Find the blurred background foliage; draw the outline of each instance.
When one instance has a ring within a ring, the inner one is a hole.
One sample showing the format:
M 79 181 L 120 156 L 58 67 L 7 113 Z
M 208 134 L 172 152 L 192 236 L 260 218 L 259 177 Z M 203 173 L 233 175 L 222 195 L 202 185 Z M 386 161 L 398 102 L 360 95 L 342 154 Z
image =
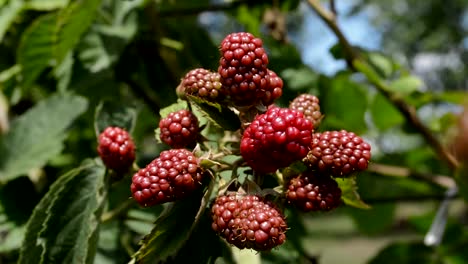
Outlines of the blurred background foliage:
M 366 210 L 345 207 L 328 214 L 301 214 L 288 211 L 290 229 L 287 243 L 278 250 L 263 254 L 233 252 L 234 259 L 241 263 L 424 263 L 466 263 L 468 238 L 466 204 L 457 196 L 451 196 L 447 227 L 441 245 L 427 246 L 423 242 L 446 190 L 453 181 L 454 172 L 392 102 L 380 93 L 363 74 L 347 67 L 341 47 L 334 36 L 306 1 L 292 0 L 255 1 L 189 0 L 76 0 L 0 0 L 0 263 L 16 263 L 28 220 L 34 208 L 60 175 L 80 165 L 84 159 L 96 156 L 96 138 L 93 124 L 95 108 L 104 99 L 137 109 L 137 119 L 133 133 L 138 149 L 138 165 L 144 166 L 165 148 L 154 141 L 154 132 L 159 120 L 159 110 L 176 101 L 175 89 L 186 72 L 199 66 L 216 71 L 219 58 L 218 45 L 225 35 L 239 31 L 248 31 L 263 39 L 270 59 L 270 66 L 285 82 L 283 96 L 277 103 L 286 106 L 299 93 L 310 93 L 319 96 L 325 119 L 318 131 L 344 129 L 356 132 L 372 144 L 373 159 L 370 170 L 357 176 L 359 195 L 373 208 Z M 468 69 L 468 2 L 464 0 L 442 1 L 393 0 L 383 1 L 354 0 L 350 1 L 321 1 L 325 7 L 336 11 L 338 23 L 345 35 L 390 89 L 390 93 L 402 98 L 415 109 L 418 117 L 445 146 L 449 146 L 455 134 L 457 117 L 467 99 Z M 127 263 L 138 248 L 138 241 L 150 231 L 162 208 L 140 209 L 128 200 L 130 178 L 111 186 L 107 211 L 126 212 L 102 221 L 94 263 Z M 222 263 L 232 261 L 222 258 L 224 249 L 208 229 L 195 230 L 174 261 L 184 262 L 182 255 L 193 256 L 202 253 L 196 261 Z

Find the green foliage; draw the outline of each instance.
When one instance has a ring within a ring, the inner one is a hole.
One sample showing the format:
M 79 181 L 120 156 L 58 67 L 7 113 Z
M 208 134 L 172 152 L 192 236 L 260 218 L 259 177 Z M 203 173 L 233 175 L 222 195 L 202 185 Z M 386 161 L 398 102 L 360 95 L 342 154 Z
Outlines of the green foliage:
M 12 124 L 10 132 L 0 139 L 0 153 L 2 153 L 2 159 L 0 159 L 0 180 L 4 182 L 25 174 L 30 170 L 44 165 L 49 160 L 61 152 L 63 148 L 63 141 L 66 136 L 65 130 L 70 126 L 72 121 L 87 109 L 87 100 L 79 96 L 68 94 L 56 94 L 42 101 L 23 115 L 15 120 Z
M 122 106 L 121 104 L 109 101 L 104 101 L 96 107 L 95 120 L 95 127 L 96 135 L 98 135 L 108 127 L 111 126 L 115 126 L 123 128 L 127 131 L 131 132 L 135 125 L 137 112 L 134 108 Z
M 342 23 L 344 15 L 352 16 L 363 10 L 358 19 L 371 18 L 382 37 L 380 47 L 370 50 L 349 42 L 357 56 L 351 57 L 342 37 L 325 54 L 312 50 L 304 40 L 315 15 L 302 4 L 317 2 L 325 9 L 332 8 L 324 1 L 252 1 L 48 0 L 0 0 L 0 263 L 259 263 L 266 264 L 323 262 L 309 242 L 316 239 L 328 249 L 318 254 L 341 256 L 341 250 L 352 250 L 353 258 L 339 259 L 338 263 L 356 263 L 354 257 L 373 263 L 466 263 L 468 236 L 465 222 L 468 182 L 466 163 L 454 169 L 443 162 L 443 150 L 451 152 L 457 130 L 457 114 L 468 98 L 462 86 L 467 75 L 464 21 L 467 11 L 466 1 L 359 0 L 347 5 L 336 0 L 338 28 L 312 36 L 315 42 L 326 41 L 328 34 L 341 29 L 349 37 L 352 24 Z M 300 93 L 314 94 L 319 98 L 323 119 L 316 132 L 344 129 L 359 135 L 372 145 L 372 158 L 369 169 L 346 178 L 335 178 L 342 191 L 342 208 L 326 214 L 300 212 L 285 201 L 284 181 L 308 169 L 301 160 L 275 174 L 255 174 L 244 162 L 239 153 L 240 138 L 249 120 L 265 109 L 254 109 L 239 118 L 243 110 L 223 102 L 213 103 L 189 95 L 185 100 L 177 99 L 175 90 L 181 79 L 189 70 L 201 67 L 216 71 L 219 65 L 219 43 L 224 36 L 235 31 L 248 31 L 261 38 L 269 58 L 268 67 L 284 80 L 283 95 L 276 103 L 284 108 Z M 204 188 L 183 200 L 150 208 L 139 208 L 130 191 L 133 173 L 153 160 L 167 146 L 159 142 L 158 120 L 180 109 L 189 109 L 197 116 L 203 129 L 197 147 L 191 150 L 199 158 L 205 174 Z M 210 210 L 213 199 L 224 191 L 236 190 L 248 181 L 284 210 L 288 224 L 287 241 L 278 249 L 261 253 L 233 248 L 212 230 Z M 125 176 L 106 170 L 96 156 L 96 137 L 106 126 L 120 126 L 131 132 L 137 149 L 135 165 Z M 459 196 L 451 197 L 447 226 L 440 245 L 430 248 L 420 242 L 433 223 L 438 203 L 430 200 L 440 200 L 453 184 L 457 184 Z M 305 64 L 307 54 L 318 57 L 331 55 L 343 65 L 338 72 L 324 74 L 321 65 L 313 68 Z M 308 222 L 324 220 L 319 232 L 312 232 Z M 270 21 L 264 15 L 273 11 L 282 13 Z M 369 235 L 371 245 L 360 248 Z M 427 138 L 433 135 L 440 146 Z M 277 32 L 284 33 L 284 40 L 277 37 Z
M 93 161 L 88 161 L 80 167 L 63 175 L 52 185 L 47 193 L 36 207 L 27 225 L 24 241 L 20 255 L 19 263 L 93 263 L 97 242 L 97 232 L 99 227 L 100 217 L 106 200 L 107 192 L 105 184 L 105 167 Z
M 21 42 L 18 51 L 18 62 L 22 68 L 22 83 L 24 90 L 30 87 L 35 80 L 48 66 L 52 66 L 57 67 L 69 52 L 73 49 L 80 39 L 82 34 L 87 30 L 94 18 L 94 14 L 99 6 L 100 1 L 88 0 L 73 3 L 66 8 L 56 13 L 50 13 L 42 16 L 33 23 L 25 32 L 22 36 Z

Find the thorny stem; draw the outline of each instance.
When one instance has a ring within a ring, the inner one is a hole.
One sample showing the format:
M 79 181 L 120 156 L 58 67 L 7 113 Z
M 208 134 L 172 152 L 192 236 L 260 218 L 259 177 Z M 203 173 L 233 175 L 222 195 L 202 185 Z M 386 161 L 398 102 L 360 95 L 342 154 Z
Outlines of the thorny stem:
M 358 70 L 364 74 L 370 83 L 374 85 L 380 93 L 386 97 L 393 105 L 395 105 L 411 125 L 423 136 L 426 141 L 448 165 L 453 170 L 458 167 L 458 163 L 455 158 L 442 144 L 422 122 L 419 118 L 414 107 L 406 103 L 404 99 L 390 92 L 390 88 L 379 78 L 377 76 L 372 68 L 368 67 L 366 62 L 352 46 L 343 33 L 337 23 L 335 15 L 326 9 L 321 5 L 319 0 L 308 0 L 309 4 L 313 9 L 329 27 L 334 32 L 343 48 L 348 66 L 351 70 Z

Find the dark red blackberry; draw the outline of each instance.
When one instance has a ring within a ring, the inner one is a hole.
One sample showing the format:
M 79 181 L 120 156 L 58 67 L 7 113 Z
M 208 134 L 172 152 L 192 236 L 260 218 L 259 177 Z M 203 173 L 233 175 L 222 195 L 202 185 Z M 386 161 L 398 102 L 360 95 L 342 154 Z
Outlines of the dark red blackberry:
M 287 225 L 281 212 L 271 202 L 265 201 L 260 196 L 250 195 L 244 195 L 235 193 L 217 197 L 211 211 L 212 213 L 212 229 L 216 232 L 229 243 L 241 249 L 250 248 L 259 251 L 266 251 L 271 249 L 284 243 L 286 239 L 285 233 L 287 229 Z
M 262 96 L 261 100 L 264 106 L 268 106 L 272 104 L 275 100 L 282 96 L 283 80 L 273 71 L 268 69 L 268 73 L 270 81 L 268 88 L 264 92 Z
M 201 68 L 197 68 L 190 71 L 186 74 L 182 82 L 186 94 L 192 95 L 210 101 L 219 101 L 222 97 L 221 89 L 222 85 L 220 81 L 220 76 L 218 73 L 214 72 Z
M 219 75 L 220 73 L 223 92 L 234 105 L 243 106 L 252 105 L 260 102 L 264 96 L 265 92 L 269 90 L 270 86 L 270 78 L 267 67 L 268 63 L 268 57 L 263 47 L 262 40 L 254 37 L 251 33 L 241 32 L 230 34 L 224 38 L 220 48 L 222 55 L 218 69 Z
M 245 130 L 241 140 L 240 152 L 242 156 L 249 166 L 256 171 L 263 173 L 268 173 L 273 172 L 280 168 L 285 167 L 298 160 L 302 159 L 307 155 L 312 138 L 313 127 L 310 121 L 304 117 L 302 113 L 286 108 L 281 108 L 273 106 L 268 109 L 266 113 L 256 116 L 252 123 Z
M 313 139 L 311 145 L 311 149 L 307 155 L 306 162 L 313 168 L 323 172 L 331 173 L 333 177 L 344 177 L 356 171 L 361 171 L 367 169 L 368 164 L 371 157 L 371 146 L 361 138 L 352 132 L 342 131 L 328 131 L 321 133 L 317 133 L 313 134 Z
M 320 110 L 319 100 L 316 96 L 308 94 L 302 94 L 298 96 L 290 103 L 289 108 L 300 112 L 313 123 L 315 129 L 316 128 L 317 128 L 321 121 L 322 117 Z
M 131 191 L 134 199 L 142 206 L 151 206 L 177 200 L 185 197 L 190 194 L 196 189 L 201 186 L 203 175 L 198 159 L 189 151 L 185 149 L 173 149 L 161 152 L 159 157 L 154 160 L 144 168 L 133 175 L 131 187 Z
M 127 172 L 132 165 L 135 159 L 135 146 L 133 141 L 129 133 L 123 129 L 118 127 L 107 127 L 98 137 L 98 147 L 97 149 L 98 153 L 106 167 L 115 171 L 119 173 L 123 173 Z
M 328 211 L 338 207 L 341 203 L 341 190 L 338 186 L 337 182 L 328 175 L 320 175 L 315 172 L 307 171 L 290 180 L 286 192 L 286 198 L 288 202 L 304 212 L 315 211 Z
M 167 117 L 161 119 L 159 123 L 160 133 L 160 140 L 173 148 L 194 147 L 198 138 L 199 134 L 199 123 L 197 117 L 188 110 L 183 109 L 175 112 L 170 113 Z

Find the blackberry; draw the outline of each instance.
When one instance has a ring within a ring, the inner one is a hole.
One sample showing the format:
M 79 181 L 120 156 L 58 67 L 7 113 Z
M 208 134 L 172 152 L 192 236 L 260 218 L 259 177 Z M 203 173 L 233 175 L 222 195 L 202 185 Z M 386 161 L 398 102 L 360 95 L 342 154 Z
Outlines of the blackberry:
M 308 94 L 302 94 L 298 96 L 290 103 L 289 108 L 300 112 L 313 123 L 315 129 L 316 128 L 317 128 L 321 121 L 322 117 L 320 110 L 319 100 L 316 96 Z
M 368 164 L 371 157 L 371 146 L 361 138 L 352 132 L 342 131 L 328 131 L 321 133 L 314 133 L 310 150 L 305 161 L 313 168 L 321 172 L 331 173 L 335 177 L 344 177 L 356 171 L 361 171 L 367 169 Z
M 341 190 L 336 181 L 327 175 L 319 175 L 317 172 L 307 171 L 290 180 L 286 192 L 286 198 L 289 204 L 293 205 L 302 211 L 306 212 L 313 211 L 328 211 L 338 207 L 341 203 Z
M 198 138 L 199 134 L 199 123 L 197 117 L 193 113 L 188 110 L 183 109 L 175 112 L 170 113 L 167 117 L 161 119 L 159 123 L 160 133 L 160 140 L 173 148 L 194 147 Z
M 268 57 L 263 47 L 262 40 L 254 37 L 251 33 L 240 32 L 230 34 L 225 37 L 221 44 L 221 51 L 222 55 L 218 69 L 221 79 L 223 93 L 226 94 L 234 105 L 241 106 L 253 105 L 261 101 L 265 94 L 270 88 L 270 78 L 267 67 L 268 63 Z
M 233 193 L 217 197 L 211 210 L 212 214 L 212 229 L 216 232 L 229 243 L 241 249 L 250 248 L 259 251 L 266 251 L 271 249 L 284 243 L 286 239 L 286 234 L 287 226 L 283 214 L 270 201 L 264 201 L 261 197 L 253 195 L 245 195 Z
M 262 102 L 264 106 L 268 106 L 272 104 L 277 99 L 282 96 L 283 80 L 273 71 L 268 69 L 268 73 L 270 81 L 269 84 L 268 89 L 265 90 L 261 98 L 261 102 Z
M 133 141 L 129 133 L 123 129 L 118 127 L 107 127 L 98 137 L 98 147 L 97 149 L 98 153 L 106 167 L 115 171 L 119 173 L 123 173 L 127 172 L 132 165 L 135 159 L 135 146 Z
M 198 160 L 191 152 L 185 149 L 172 149 L 161 152 L 159 157 L 155 159 L 149 164 L 145 168 L 141 169 L 133 175 L 131 187 L 131 191 L 134 199 L 142 206 L 151 206 L 181 199 L 185 197 L 201 186 L 201 182 L 203 178 L 203 173 Z
M 250 167 L 254 170 L 261 173 L 268 173 L 273 172 L 280 168 L 285 167 L 296 161 L 305 157 L 308 153 L 312 138 L 313 127 L 311 122 L 304 117 L 302 113 L 286 108 L 281 108 L 274 106 L 270 106 L 266 113 L 256 116 L 252 123 L 246 128 L 243 134 L 240 147 L 241 155 Z
M 190 71 L 186 74 L 182 81 L 182 85 L 186 94 L 192 95 L 210 101 L 217 101 L 221 100 L 222 96 L 221 89 L 222 85 L 220 81 L 220 76 L 218 73 L 214 72 L 201 68 L 197 68 Z

